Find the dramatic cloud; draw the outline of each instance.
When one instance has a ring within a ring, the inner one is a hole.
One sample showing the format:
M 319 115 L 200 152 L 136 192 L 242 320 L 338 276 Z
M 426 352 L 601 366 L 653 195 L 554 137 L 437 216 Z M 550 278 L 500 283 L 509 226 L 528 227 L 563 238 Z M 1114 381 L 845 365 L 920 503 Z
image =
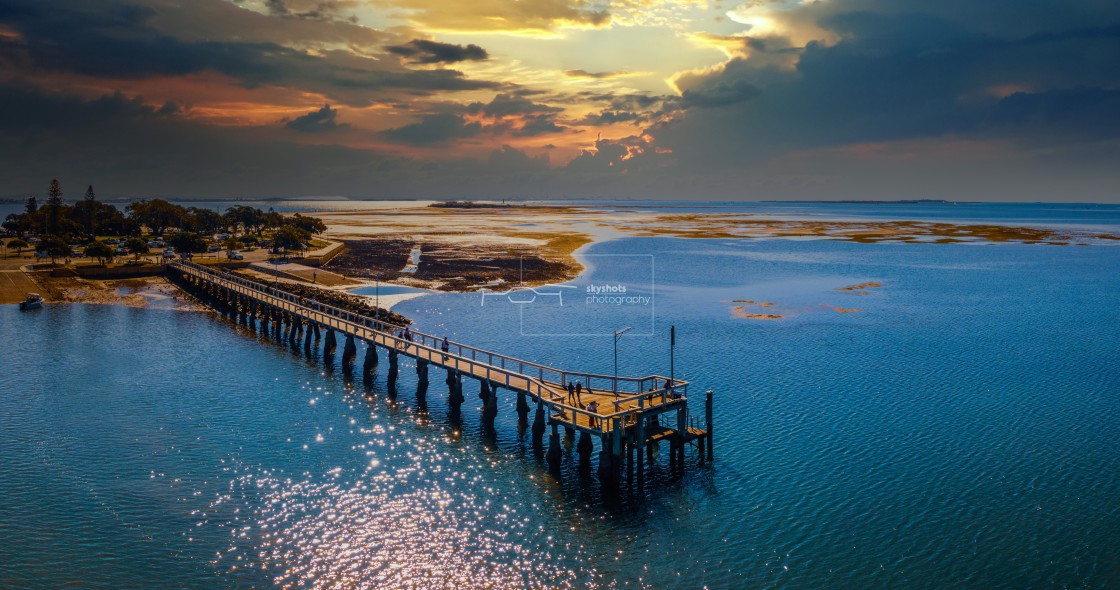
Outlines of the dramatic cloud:
M 698 2 L 601 2 L 597 0 L 482 0 L 456 3 L 439 0 L 99 0 L 0 0 L 0 190 L 0 196 L 38 192 L 52 176 L 104 187 L 105 194 L 178 196 L 340 194 L 359 196 L 495 197 L 544 195 L 695 198 L 892 198 L 1117 200 L 1120 171 L 1120 4 L 1103 0 L 992 0 L 910 0 L 748 1 L 737 6 Z
M 320 110 L 314 111 L 290 121 L 285 124 L 285 127 L 302 133 L 320 133 L 329 132 L 349 127 L 344 124 L 341 125 L 336 122 L 338 111 L 330 107 L 330 105 L 324 105 Z
M 610 23 L 610 14 L 587 0 L 475 0 L 468 2 L 448 2 L 444 0 L 382 0 L 386 3 L 409 11 L 410 19 L 423 26 L 439 30 L 468 31 L 492 31 L 537 32 L 551 31 L 561 26 L 604 26 Z
M 131 78 L 186 75 L 210 72 L 223 74 L 249 87 L 267 84 L 299 87 L 317 92 L 343 103 L 353 105 L 370 104 L 395 91 L 418 93 L 475 90 L 498 87 L 496 83 L 467 80 L 461 72 L 450 70 L 413 70 L 387 68 L 379 61 L 331 49 L 313 53 L 272 43 L 229 41 L 186 41 L 158 31 L 148 24 L 156 15 L 152 9 L 129 5 L 109 6 L 93 11 L 46 6 L 40 3 L 12 2 L 16 5 L 5 15 L 5 21 L 21 33 L 22 42 L 0 44 L 0 60 L 22 64 L 45 71 L 58 71 L 94 77 Z
M 415 39 L 406 44 L 385 47 L 388 52 L 404 57 L 410 61 L 422 64 L 451 63 L 466 61 L 482 61 L 489 58 L 487 52 L 477 45 L 471 44 L 466 46 L 419 39 Z
M 473 103 L 468 110 L 473 113 L 482 113 L 489 117 L 504 117 L 514 115 L 547 114 L 560 112 L 564 109 L 543 104 L 536 103 L 523 97 L 505 94 L 498 94 L 488 103 Z
M 467 123 L 461 115 L 453 113 L 440 113 L 423 116 L 419 122 L 401 127 L 388 130 L 383 134 L 392 140 L 410 145 L 425 146 L 442 143 L 455 139 L 468 138 L 477 135 L 482 129 L 481 123 Z
M 591 72 L 581 69 L 574 69 L 572 70 L 567 70 L 563 73 L 568 77 L 577 78 L 602 79 L 610 79 L 628 75 L 628 72 Z

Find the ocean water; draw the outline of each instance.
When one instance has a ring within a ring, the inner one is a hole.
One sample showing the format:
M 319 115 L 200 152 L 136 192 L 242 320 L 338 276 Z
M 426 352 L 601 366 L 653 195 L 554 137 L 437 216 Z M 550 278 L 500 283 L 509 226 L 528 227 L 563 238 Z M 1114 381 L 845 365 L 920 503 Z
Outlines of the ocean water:
M 467 384 L 462 425 L 449 423 L 443 380 L 434 377 L 423 403 L 415 395 L 415 374 L 404 365 L 395 400 L 384 389 L 384 367 L 369 391 L 316 353 L 309 358 L 208 313 L 86 305 L 49 305 L 36 313 L 0 308 L 0 342 L 5 342 L 0 390 L 0 587 L 56 587 L 685 588 L 1113 588 L 1120 581 L 1120 247 L 998 244 L 862 244 L 828 241 L 631 238 L 596 244 L 582 252 L 590 270 L 566 289 L 564 306 L 542 298 L 531 307 L 477 294 L 429 294 L 397 305 L 423 329 L 550 364 L 613 372 L 613 329 L 633 327 L 618 343 L 619 372 L 630 375 L 669 372 L 669 325 L 678 328 L 674 367 L 695 400 L 714 390 L 715 462 L 699 467 L 691 450 L 683 477 L 670 475 L 664 451 L 650 468 L 645 486 L 610 495 L 577 470 L 574 452 L 565 452 L 560 477 L 550 475 L 517 425 L 512 396 L 504 392 L 494 434 L 480 431 L 475 384 Z M 587 286 L 625 285 L 629 296 L 651 296 L 652 305 L 587 303 Z M 782 318 L 757 321 L 734 316 L 738 307 Z

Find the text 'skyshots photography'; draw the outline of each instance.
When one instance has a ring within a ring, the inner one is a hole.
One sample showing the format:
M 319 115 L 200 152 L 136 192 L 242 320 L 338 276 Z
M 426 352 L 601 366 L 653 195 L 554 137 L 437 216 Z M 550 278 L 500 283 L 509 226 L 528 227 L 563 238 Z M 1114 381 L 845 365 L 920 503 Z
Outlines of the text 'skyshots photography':
M 424 0 L 0 0 L 0 589 L 181 589 L 929 589 L 1120 588 L 1120 3 L 1077 0 L 958 2 L 794 0 L 712 2 L 543 0 L 459 3 Z

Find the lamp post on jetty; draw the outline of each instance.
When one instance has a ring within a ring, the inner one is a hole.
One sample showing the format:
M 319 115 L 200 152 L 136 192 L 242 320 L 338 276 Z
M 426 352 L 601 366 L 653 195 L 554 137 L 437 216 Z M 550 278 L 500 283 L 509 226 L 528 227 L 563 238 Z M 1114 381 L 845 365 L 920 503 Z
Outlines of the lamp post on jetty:
M 631 330 L 633 327 L 627 327 L 614 331 L 614 376 L 612 388 L 615 397 L 618 397 L 617 381 L 618 375 L 618 343 L 622 335 Z
M 670 377 L 669 382 L 670 394 L 672 393 L 672 389 L 674 385 L 675 377 L 674 370 L 675 366 L 674 359 L 676 337 L 675 336 L 675 325 L 671 325 L 670 336 Z

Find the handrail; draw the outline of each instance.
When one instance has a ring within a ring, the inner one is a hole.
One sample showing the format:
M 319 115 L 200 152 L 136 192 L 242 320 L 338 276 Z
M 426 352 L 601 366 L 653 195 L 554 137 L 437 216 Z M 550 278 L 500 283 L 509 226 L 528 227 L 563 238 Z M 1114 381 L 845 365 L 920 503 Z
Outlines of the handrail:
M 521 372 L 480 362 L 475 357 L 475 349 L 464 347 L 472 352 L 471 358 L 423 344 L 401 338 L 368 325 L 370 318 L 317 302 L 314 309 L 310 308 L 302 298 L 228 273 L 219 273 L 197 264 L 176 262 L 169 264 L 190 274 L 220 284 L 236 285 L 261 295 L 244 293 L 276 306 L 265 297 L 286 302 L 281 308 L 329 327 L 336 327 L 344 332 L 346 328 L 356 336 L 377 342 L 387 347 L 390 342 L 395 350 L 404 350 L 407 356 L 409 347 L 416 346 L 415 358 L 431 362 L 439 356 L 438 364 L 462 372 L 464 363 L 470 375 L 513 389 L 522 390 L 553 408 L 572 413 L 572 427 L 603 433 L 610 432 L 613 421 L 617 419 L 625 427 L 635 422 L 632 417 L 643 413 L 646 407 L 639 401 L 638 407 L 619 409 L 619 405 L 641 398 L 662 395 L 662 406 L 673 406 L 684 397 L 667 401 L 664 395 L 666 391 L 687 387 L 687 382 L 678 382 L 665 390 L 647 391 L 613 400 L 614 412 L 604 414 L 569 405 L 565 401 L 563 392 L 558 393 L 542 379 Z M 575 418 L 576 414 L 588 417 L 588 426 L 581 426 Z M 511 376 L 524 382 L 522 387 L 513 387 L 510 383 Z M 494 378 L 494 372 L 505 378 L 500 381 Z M 362 324 L 351 320 L 356 317 L 362 319 Z M 454 368 L 447 360 L 454 358 Z M 523 371 L 524 365 L 519 361 L 519 368 Z M 324 313 L 323 308 L 330 310 L 330 314 Z M 422 358 L 421 351 L 427 354 Z
M 653 375 L 638 378 L 567 371 L 449 340 L 449 348 L 455 348 L 459 357 L 465 357 L 464 351 L 470 351 L 472 361 L 477 359 L 480 353 L 489 361 L 484 365 L 497 368 L 500 364 L 493 362 L 499 358 L 501 368 L 506 371 L 506 361 L 517 362 L 518 369 L 515 373 L 526 378 L 532 377 L 525 372 L 525 367 L 537 368 L 537 380 L 544 382 L 546 372 L 556 376 L 556 382 L 564 386 L 570 381 L 569 377 L 582 377 L 589 388 L 593 379 L 610 382 L 611 388 L 597 387 L 600 391 L 609 391 L 627 396 L 628 401 L 650 393 L 687 391 L 688 381 L 673 380 L 663 376 Z M 172 266 L 191 269 L 214 276 L 219 279 L 233 282 L 254 290 L 295 303 L 306 307 L 305 299 L 223 271 L 219 271 L 191 262 L 171 262 Z M 329 311 L 331 316 L 351 318 L 356 316 L 365 320 L 363 327 L 396 339 L 389 332 L 378 330 L 368 323 L 372 320 L 380 327 L 389 326 L 398 330 L 404 327 L 375 318 L 371 318 L 319 302 L 313 302 L 317 311 Z M 442 344 L 442 338 L 410 329 L 412 336 L 421 338 L 419 344 L 414 340 L 409 344 L 418 345 L 430 341 L 434 347 Z M 636 391 L 619 390 L 619 383 L 636 384 Z M 647 386 L 652 385 L 652 391 Z

